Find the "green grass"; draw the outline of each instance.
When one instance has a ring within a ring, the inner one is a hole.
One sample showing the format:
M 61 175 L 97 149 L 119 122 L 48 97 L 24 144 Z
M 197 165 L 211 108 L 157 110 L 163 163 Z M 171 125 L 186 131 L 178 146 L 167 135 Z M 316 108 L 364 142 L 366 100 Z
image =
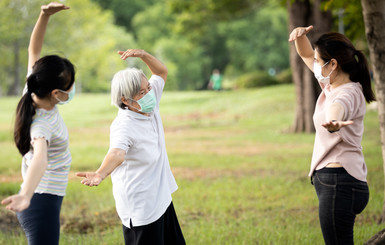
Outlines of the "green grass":
M 318 201 L 314 190 L 307 176 L 309 170 L 314 138 L 314 134 L 293 134 L 288 131 L 293 122 L 295 106 L 294 88 L 291 84 L 257 89 L 230 91 L 164 92 L 161 104 L 161 111 L 165 132 L 167 149 L 171 166 L 179 187 L 172 197 L 187 244 L 323 244 L 321 232 L 318 221 Z M 108 94 L 77 95 L 71 103 L 59 108 L 70 132 L 70 144 L 73 160 L 69 184 L 61 213 L 62 223 L 61 244 L 123 244 L 121 225 L 116 213 L 111 188 L 111 179 L 106 179 L 98 188 L 89 188 L 81 185 L 73 173 L 77 171 L 97 169 L 103 159 L 109 144 L 109 127 L 117 112 L 116 108 L 110 105 L 110 98 Z M 362 244 L 383 227 L 376 223 L 382 210 L 384 182 L 377 113 L 368 110 L 365 121 L 365 135 L 362 143 L 368 168 L 368 180 L 371 196 L 367 208 L 356 218 L 355 233 L 355 244 Z M 12 141 L 12 127 L 14 112 L 18 98 L 0 98 L 0 153 L 4 164 L 0 164 L 0 198 L 17 191 L 20 183 L 20 158 Z M 6 229 L 1 227 L 0 244 L 23 244 L 26 240 L 15 222 Z M 0 209 L 0 222 L 10 217 L 10 213 Z

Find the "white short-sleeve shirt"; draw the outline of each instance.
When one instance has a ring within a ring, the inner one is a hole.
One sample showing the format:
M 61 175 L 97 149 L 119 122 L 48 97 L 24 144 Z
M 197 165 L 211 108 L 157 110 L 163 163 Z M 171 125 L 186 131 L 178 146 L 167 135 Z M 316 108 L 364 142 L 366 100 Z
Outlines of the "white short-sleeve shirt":
M 110 149 L 115 148 L 121 149 L 126 152 L 125 159 L 122 164 L 115 169 L 111 175 L 113 186 L 113 194 L 115 199 L 117 212 L 123 224 L 127 227 L 146 225 L 152 223 L 162 216 L 170 204 L 172 199 L 171 194 L 178 188 L 170 167 L 166 150 L 163 126 L 159 111 L 159 104 L 164 86 L 164 80 L 159 76 L 153 75 L 149 80 L 156 97 L 157 103 L 153 111 L 147 116 L 132 111 L 127 109 L 119 109 L 118 115 L 113 122 L 110 129 Z

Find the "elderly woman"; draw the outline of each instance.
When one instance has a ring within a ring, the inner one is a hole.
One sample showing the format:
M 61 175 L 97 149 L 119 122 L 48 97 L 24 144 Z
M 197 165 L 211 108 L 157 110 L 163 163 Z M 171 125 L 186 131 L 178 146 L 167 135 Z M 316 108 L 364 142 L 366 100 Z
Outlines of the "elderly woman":
M 126 51 L 118 51 L 124 61 L 129 57 L 137 57 L 142 59 L 153 73 L 149 81 L 142 71 L 134 68 L 130 68 L 117 72 L 112 80 L 111 91 L 111 102 L 120 109 L 110 128 L 110 148 L 99 169 L 95 172 L 89 172 L 77 173 L 76 175 L 84 178 L 80 183 L 90 186 L 98 186 L 110 173 L 113 184 L 113 194 L 115 199 L 117 212 L 123 224 L 123 231 L 125 244 L 185 244 L 184 238 L 179 225 L 172 201 L 171 194 L 178 188 L 170 168 L 165 145 L 164 131 L 159 111 L 159 104 L 168 72 L 166 66 L 154 57 L 143 50 L 130 49 Z

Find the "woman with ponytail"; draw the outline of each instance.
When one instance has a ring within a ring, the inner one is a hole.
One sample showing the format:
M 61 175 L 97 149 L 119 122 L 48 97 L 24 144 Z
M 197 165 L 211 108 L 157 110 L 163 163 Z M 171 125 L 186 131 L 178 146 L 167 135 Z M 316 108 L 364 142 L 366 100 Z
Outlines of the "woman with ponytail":
M 57 3 L 51 3 L 41 7 L 40 15 L 31 35 L 28 51 L 28 70 L 27 81 L 23 95 L 17 107 L 14 134 L 15 143 L 20 153 L 23 157 L 22 166 L 23 183 L 20 192 L 3 200 L 2 204 L 9 210 L 16 212 L 19 221 L 26 235 L 29 244 L 50 244 L 59 244 L 60 224 L 60 210 L 68 181 L 68 177 L 71 161 L 71 156 L 68 146 L 68 132 L 55 104 L 65 104 L 71 100 L 75 92 L 74 80 L 75 76 L 74 68 L 70 61 L 55 55 L 40 57 L 43 41 L 50 16 L 62 10 L 69 9 L 65 5 Z
M 306 35 L 314 26 L 295 28 L 290 35 L 289 41 L 294 41 L 297 52 L 308 67 L 312 70 L 322 89 L 318 99 L 313 117 L 316 133 L 312 159 L 309 175 L 315 188 L 319 201 L 319 218 L 325 244 L 354 244 L 353 230 L 356 215 L 363 211 L 369 201 L 369 191 L 366 178 L 367 174 L 367 169 L 362 151 L 361 142 L 364 130 L 363 120 L 366 110 L 366 104 L 376 100 L 371 85 L 371 81 L 367 62 L 365 56 L 355 48 L 349 39 L 340 33 L 327 33 L 321 36 L 315 43 L 313 49 Z

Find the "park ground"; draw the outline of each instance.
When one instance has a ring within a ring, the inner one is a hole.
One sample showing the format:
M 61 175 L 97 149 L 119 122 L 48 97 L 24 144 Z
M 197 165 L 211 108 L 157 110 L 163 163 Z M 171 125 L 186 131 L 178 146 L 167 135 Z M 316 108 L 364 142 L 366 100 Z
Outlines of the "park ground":
M 314 138 L 314 134 L 290 134 L 290 128 L 293 123 L 295 110 L 295 93 L 293 85 L 280 85 L 256 89 L 213 92 L 215 91 L 164 92 L 161 104 L 161 113 L 165 130 L 167 148 L 171 167 L 179 187 L 173 195 L 173 201 L 187 244 L 232 244 L 323 244 L 322 236 L 318 221 L 318 207 L 316 195 L 307 175 L 309 170 Z M 110 96 L 106 94 L 85 94 L 76 96 L 70 104 L 59 107 L 70 134 L 70 144 L 73 160 L 69 183 L 61 214 L 62 230 L 60 244 L 123 244 L 121 224 L 115 210 L 109 177 L 98 187 L 90 188 L 82 185 L 74 173 L 78 171 L 95 170 L 103 159 L 109 145 L 109 127 L 117 112 L 116 108 L 110 105 Z M 362 144 L 368 168 L 368 181 L 370 189 L 370 201 L 363 213 L 357 216 L 355 228 L 355 244 L 362 244 L 384 227 L 377 223 L 382 210 L 384 181 L 377 111 L 368 109 L 365 121 L 365 133 Z M 12 141 L 12 126 L 18 97 L 0 98 L 0 154 L 2 162 L 0 166 L 0 198 L 18 192 L 21 181 L 20 166 L 21 159 Z M 18 224 L 13 213 L 0 208 L 0 244 L 14 245 L 27 244 Z

